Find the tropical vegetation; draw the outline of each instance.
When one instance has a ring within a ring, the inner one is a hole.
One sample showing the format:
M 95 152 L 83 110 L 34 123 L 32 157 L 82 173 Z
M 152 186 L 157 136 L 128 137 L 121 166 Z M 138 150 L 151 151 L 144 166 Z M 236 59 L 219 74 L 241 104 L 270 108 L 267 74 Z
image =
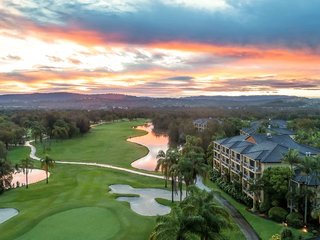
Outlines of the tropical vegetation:
M 157 220 L 156 226 L 150 237 L 151 240 L 181 240 L 196 239 L 194 240 L 224 239 L 222 232 L 224 228 L 231 228 L 229 216 L 226 210 L 219 205 L 214 200 L 214 196 L 212 192 L 209 193 L 194 186 L 189 186 L 188 189 L 189 194 L 185 199 L 172 209 L 171 213 L 165 216 L 158 217 Z

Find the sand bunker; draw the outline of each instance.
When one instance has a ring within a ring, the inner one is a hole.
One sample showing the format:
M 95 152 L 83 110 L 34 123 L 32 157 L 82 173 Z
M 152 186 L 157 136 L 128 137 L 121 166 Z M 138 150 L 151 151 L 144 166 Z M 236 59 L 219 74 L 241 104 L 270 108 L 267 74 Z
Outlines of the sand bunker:
M 32 169 L 28 174 L 28 183 L 31 184 L 36 183 L 38 182 L 46 179 L 46 173 L 44 170 L 36 169 Z M 26 184 L 26 178 L 25 174 L 21 171 L 22 172 L 15 172 L 13 175 L 12 183 L 12 187 L 23 186 Z M 50 176 L 50 173 L 48 173 L 48 176 Z
M 165 215 L 171 212 L 171 208 L 160 204 L 154 198 L 160 198 L 164 199 L 171 200 L 171 191 L 153 188 L 134 188 L 128 185 L 122 185 L 113 185 L 109 186 L 111 190 L 110 193 L 123 194 L 132 194 L 139 195 L 139 197 L 120 197 L 116 199 L 119 201 L 124 201 L 129 202 L 132 210 L 137 213 L 144 216 L 150 216 Z M 179 201 L 180 197 L 181 196 L 174 194 L 175 201 Z M 182 197 L 185 198 L 185 192 Z
M 15 216 L 19 214 L 18 210 L 17 210 L 13 208 L 0 208 L 0 224 L 1 224 L 6 221 Z

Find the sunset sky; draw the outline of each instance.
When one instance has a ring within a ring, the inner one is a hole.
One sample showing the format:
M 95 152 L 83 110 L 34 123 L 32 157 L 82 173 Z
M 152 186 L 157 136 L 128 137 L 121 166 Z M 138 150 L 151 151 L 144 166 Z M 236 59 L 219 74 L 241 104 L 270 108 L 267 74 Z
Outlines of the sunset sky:
M 102 93 L 119 93 L 142 96 L 171 97 L 202 95 L 247 95 L 270 94 L 293 95 L 320 98 L 320 0 L 314 0 L 79 0 L 0 0 L 0 94 L 15 93 L 50 92 Z

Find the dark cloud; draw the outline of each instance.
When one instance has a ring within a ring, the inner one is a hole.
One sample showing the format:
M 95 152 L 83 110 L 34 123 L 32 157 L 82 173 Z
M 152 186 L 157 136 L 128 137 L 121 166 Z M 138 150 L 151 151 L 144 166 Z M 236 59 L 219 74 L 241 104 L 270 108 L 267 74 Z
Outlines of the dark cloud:
M 8 55 L 5 57 L 0 58 L 5 61 L 16 61 L 21 60 L 21 57 L 13 55 Z
M 63 59 L 60 58 L 55 56 L 51 56 L 47 55 L 47 57 L 50 61 L 57 62 L 63 62 Z
M 81 4 L 75 4 L 70 8 L 69 12 L 59 13 L 60 20 L 72 26 L 78 25 L 82 28 L 99 32 L 107 36 L 111 34 L 118 36 L 119 41 L 134 43 L 149 43 L 167 41 L 185 41 L 220 44 L 238 44 L 245 45 L 249 44 L 285 46 L 295 48 L 305 47 L 318 48 L 320 40 L 320 20 L 319 15 L 320 1 L 316 0 L 301 0 L 281 1 L 275 0 L 243 1 L 229 0 L 228 4 L 232 7 L 228 10 L 212 12 L 172 5 L 167 5 L 160 2 L 162 1 L 153 1 L 145 7 L 139 7 L 139 11 L 135 12 L 124 12 L 110 13 L 91 9 L 89 10 Z
M 170 80 L 185 81 L 189 81 L 193 79 L 193 77 L 189 76 L 175 76 L 173 77 L 167 78 L 164 80 Z

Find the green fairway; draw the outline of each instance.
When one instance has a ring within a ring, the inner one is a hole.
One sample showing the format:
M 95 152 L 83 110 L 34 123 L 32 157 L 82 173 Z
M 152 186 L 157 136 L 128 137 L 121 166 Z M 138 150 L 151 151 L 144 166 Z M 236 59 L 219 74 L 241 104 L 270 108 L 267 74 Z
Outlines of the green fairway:
M 29 189 L 21 188 L 10 190 L 0 196 L 0 208 L 15 208 L 19 210 L 19 214 L 6 222 L 0 225 L 0 240 L 75 239 L 111 239 L 123 240 L 148 239 L 155 224 L 156 217 L 147 217 L 139 215 L 131 210 L 128 203 L 116 201 L 117 194 L 108 193 L 109 185 L 116 184 L 127 184 L 136 188 L 163 188 L 163 180 L 132 174 L 126 172 L 104 168 L 74 165 L 64 165 L 57 163 L 55 168 L 51 170 L 49 185 L 43 181 L 39 183 L 30 185 Z M 59 160 L 96 162 L 96 158 L 101 162 L 128 167 L 131 162 L 147 153 L 147 148 L 126 141 L 127 137 L 145 134 L 141 131 L 137 131 L 131 128 L 144 122 L 136 121 L 134 122 L 121 122 L 99 126 L 86 135 L 75 139 L 53 142 L 51 146 L 51 155 Z M 9 159 L 14 162 L 18 162 L 22 158 L 29 154 L 29 148 L 20 147 L 12 149 L 9 153 Z M 227 239 L 235 239 L 240 240 L 244 239 L 239 229 L 235 228 L 224 232 Z M 159 199 L 159 201 L 168 205 L 167 201 Z
M 14 147 L 9 150 L 11 151 L 8 151 L 8 155 L 7 158 L 10 162 L 14 164 L 18 163 L 23 159 L 24 159 L 29 156 L 30 152 L 30 148 L 22 146 L 17 146 L 19 147 Z
M 71 139 L 63 140 L 52 140 L 49 153 L 52 158 L 56 160 L 89 162 L 98 163 L 103 163 L 112 164 L 112 165 L 131 168 L 131 162 L 142 157 L 148 153 L 148 149 L 146 147 L 125 141 L 128 137 L 144 135 L 147 132 L 133 129 L 133 127 L 145 123 L 145 120 L 131 121 L 125 121 L 101 125 L 91 129 L 89 133 L 83 136 Z M 37 144 L 38 154 L 39 156 L 43 155 L 42 147 L 41 144 Z
M 133 212 L 129 207 L 128 203 L 116 201 L 114 195 L 108 193 L 108 186 L 115 183 L 128 184 L 134 187 L 157 187 L 161 188 L 163 184 L 162 180 L 135 175 L 113 170 L 92 167 L 61 165 L 59 163 L 53 171 L 48 185 L 43 182 L 37 184 L 31 185 L 29 189 L 21 188 L 8 191 L 0 196 L 0 207 L 12 207 L 19 210 L 19 215 L 0 225 L 0 239 L 34 239 L 48 239 L 43 237 L 46 232 L 46 226 L 56 221 L 62 221 L 59 223 L 70 227 L 69 235 L 75 232 L 81 232 L 85 223 L 89 229 L 96 229 L 96 231 L 89 231 L 90 234 L 94 234 L 89 239 L 98 239 L 108 232 L 114 234 L 112 229 L 105 228 L 105 221 L 101 215 L 96 216 L 102 221 L 88 221 L 90 222 L 75 221 L 76 215 L 84 213 L 81 209 L 77 212 L 69 211 L 76 208 L 97 207 L 102 208 L 101 212 L 105 212 L 107 218 L 112 213 L 112 219 L 108 220 L 119 224 L 119 228 L 114 239 L 147 239 L 155 223 L 155 217 L 143 217 Z M 59 231 L 56 225 L 51 225 L 52 231 Z M 91 210 L 86 212 L 89 216 L 93 213 Z M 63 217 L 66 213 L 68 216 L 70 212 L 70 217 Z M 75 220 L 70 226 L 69 222 Z M 71 239 L 80 239 L 76 237 Z

